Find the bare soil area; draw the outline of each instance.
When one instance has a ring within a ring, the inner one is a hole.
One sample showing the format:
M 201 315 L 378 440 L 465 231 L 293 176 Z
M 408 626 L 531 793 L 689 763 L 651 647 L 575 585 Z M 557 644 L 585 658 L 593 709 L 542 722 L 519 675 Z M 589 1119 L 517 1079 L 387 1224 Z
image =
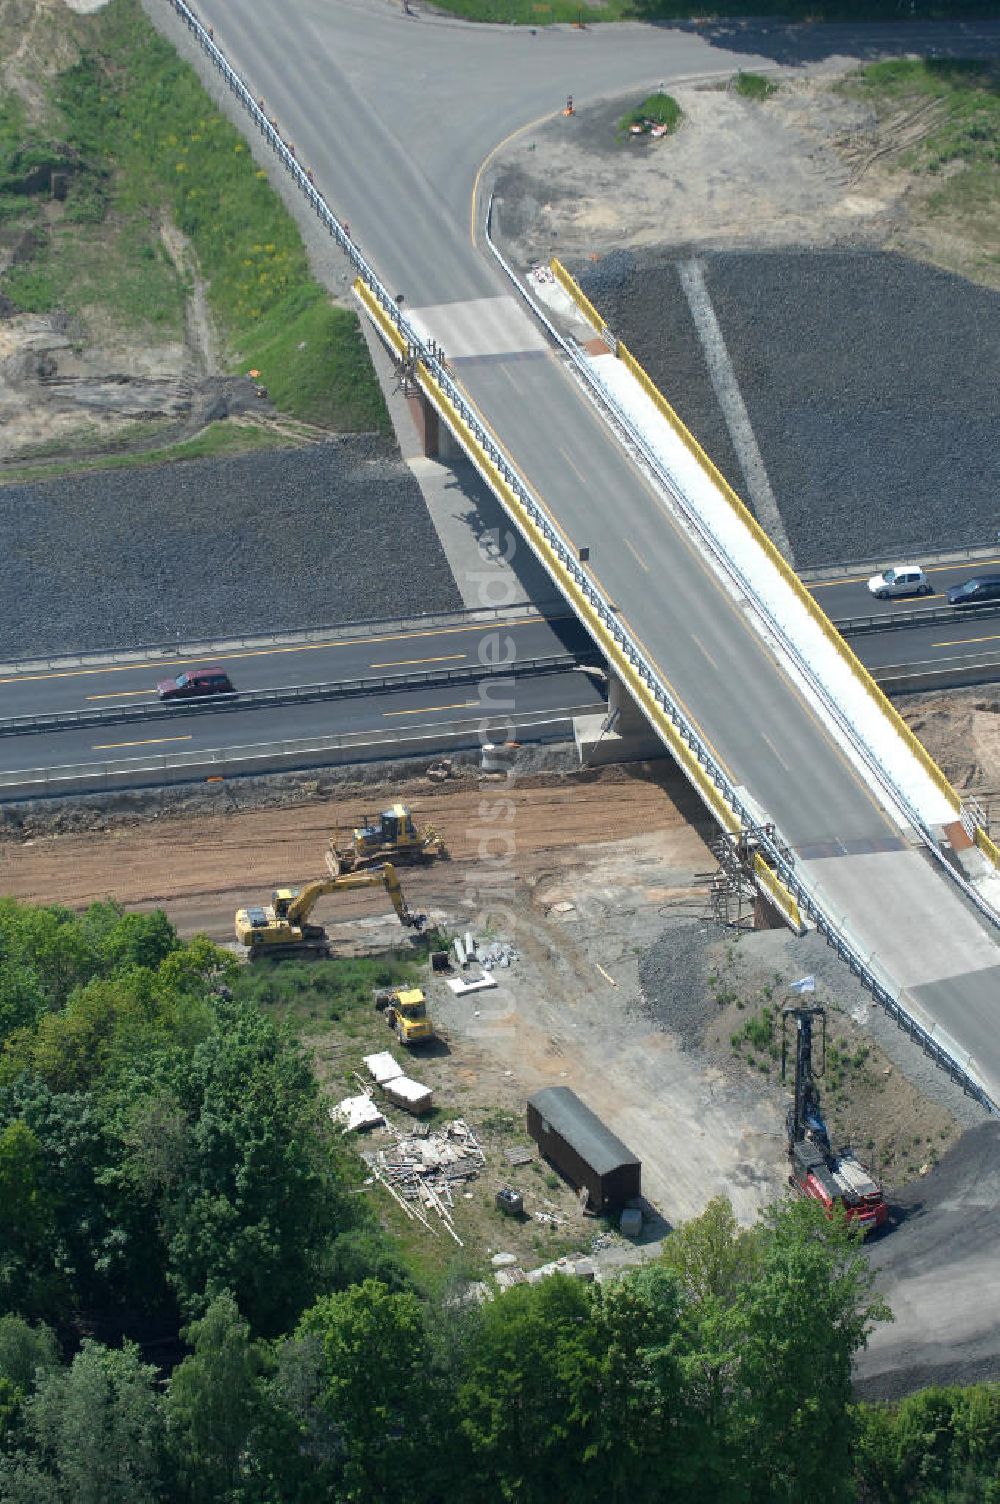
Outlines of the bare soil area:
M 648 1197 L 668 1223 L 696 1214 L 712 1194 L 726 1192 L 745 1221 L 782 1189 L 785 1092 L 779 1080 L 775 1049 L 733 1046 L 735 1036 L 802 969 L 823 963 L 797 952 L 789 937 L 727 935 L 708 921 L 711 830 L 668 763 L 599 770 L 588 775 L 528 774 L 511 783 L 469 772 L 440 786 L 418 777 L 392 787 L 348 786 L 325 798 L 301 788 L 287 807 L 238 809 L 224 791 L 196 795 L 203 812 L 165 809 L 144 821 L 89 813 L 87 833 L 60 833 L 39 819 L 0 840 L 0 885 L 21 900 L 83 905 L 110 896 L 132 907 L 163 906 L 183 935 L 201 931 L 230 944 L 235 907 L 321 873 L 328 838 L 392 799 L 405 799 L 418 822 L 432 822 L 445 838 L 451 860 L 404 873 L 407 902 L 455 934 L 470 928 L 512 942 L 520 957 L 499 988 L 470 1004 L 436 985 L 432 1008 L 452 1051 L 432 1064 L 436 1088 L 448 1098 L 465 1094 L 481 1116 L 491 1107 L 523 1109 L 524 1096 L 543 1083 L 572 1084 L 644 1159 Z M 910 1082 L 870 1038 L 869 1021 L 834 961 L 830 1045 L 847 1060 L 831 1104 L 838 1133 L 878 1160 L 879 1170 L 896 1183 L 937 1157 L 957 1134 L 954 1113 Z M 377 951 L 405 944 L 382 893 L 360 892 L 322 900 L 317 912 L 340 953 Z
M 579 110 L 572 118 L 559 117 L 520 136 L 501 156 L 498 192 L 505 201 L 503 230 L 525 264 L 550 257 L 600 257 L 613 251 L 664 246 L 696 250 L 858 247 L 898 251 L 998 286 L 1000 271 L 988 260 L 995 247 L 995 223 L 982 223 L 979 239 L 964 224 L 962 234 L 928 207 L 935 182 L 905 169 L 900 159 L 937 124 L 933 102 L 924 110 L 902 109 L 879 118 L 870 105 L 834 87 L 842 74 L 830 71 L 804 76 L 790 69 L 771 72 L 779 90 L 765 101 L 743 98 L 724 83 L 679 84 L 671 89 L 684 114 L 679 131 L 666 138 L 620 136 L 616 125 L 633 101 L 617 99 Z

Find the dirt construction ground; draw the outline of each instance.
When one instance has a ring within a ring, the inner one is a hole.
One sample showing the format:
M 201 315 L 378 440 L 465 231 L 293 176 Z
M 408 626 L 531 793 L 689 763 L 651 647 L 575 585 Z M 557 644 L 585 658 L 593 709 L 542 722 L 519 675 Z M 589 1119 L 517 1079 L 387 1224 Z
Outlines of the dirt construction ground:
M 647 1218 L 642 1244 L 650 1248 L 675 1224 L 701 1212 L 712 1195 L 727 1194 L 745 1224 L 785 1190 L 784 1119 L 787 1097 L 776 1060 L 779 1034 L 760 1035 L 761 1020 L 787 997 L 788 982 L 810 971 L 829 1013 L 834 1064 L 824 1097 L 836 1136 L 850 1140 L 885 1180 L 898 1225 L 872 1249 L 901 1318 L 864 1355 L 861 1373 L 867 1393 L 894 1393 L 935 1375 L 980 1377 L 1000 1369 L 1000 1288 L 994 1256 L 996 1205 L 983 1199 L 981 1161 L 995 1152 L 992 1126 L 890 1026 L 816 937 L 720 928 L 708 919 L 712 835 L 682 780 L 666 763 L 579 776 L 537 772 L 512 781 L 467 771 L 442 786 L 418 776 L 404 783 L 301 790 L 282 808 L 253 807 L 249 793 L 198 795 L 201 814 L 165 801 L 151 819 L 52 810 L 18 830 L 10 817 L 0 844 L 0 888 L 21 899 L 79 906 L 110 895 L 131 906 L 162 906 L 184 935 L 201 930 L 228 944 L 236 906 L 320 873 L 329 836 L 396 797 L 444 834 L 451 860 L 403 872 L 406 901 L 452 932 L 510 943 L 515 953 L 496 990 L 460 1001 L 436 978 L 427 981 L 430 1008 L 442 1043 L 413 1067 L 445 1111 L 471 1121 L 489 1151 L 489 1173 L 455 1214 L 466 1264 L 486 1275 L 490 1253 L 511 1250 L 527 1268 L 566 1251 L 589 1253 L 596 1230 L 601 1261 L 615 1263 L 637 1253 L 582 1216 L 567 1189 L 538 1162 L 507 1170 L 504 1148 L 524 1143 L 524 1098 L 543 1084 L 570 1085 L 642 1159 Z M 407 945 L 381 892 L 325 899 L 317 910 L 340 954 L 379 953 Z M 349 1093 L 367 1043 L 327 1027 L 314 1037 L 303 1033 L 331 1101 Z M 948 1262 L 955 1341 L 941 1322 L 926 1330 L 921 1301 L 934 1271 Z M 555 1221 L 508 1226 L 491 1212 L 493 1191 L 506 1182 Z M 275 1009 L 281 1013 L 280 970 L 275 976 Z

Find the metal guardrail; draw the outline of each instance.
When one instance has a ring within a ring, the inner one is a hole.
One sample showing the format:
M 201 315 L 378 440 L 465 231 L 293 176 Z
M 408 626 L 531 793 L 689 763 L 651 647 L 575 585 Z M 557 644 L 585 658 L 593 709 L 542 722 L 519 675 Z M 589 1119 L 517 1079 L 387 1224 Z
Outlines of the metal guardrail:
M 168 0 L 187 25 L 310 203 L 322 222 L 348 257 L 380 307 L 382 317 L 395 328 L 402 343 L 412 349 L 458 419 L 473 436 L 479 452 L 469 452 L 481 472 L 483 455 L 518 503 L 544 546 L 529 537 L 529 544 L 556 583 L 570 583 L 654 703 L 660 716 L 665 717 L 733 810 L 748 827 L 759 828 L 752 815 L 686 715 L 672 697 L 653 666 L 555 526 L 451 378 L 436 350 L 423 341 L 330 210 L 276 129 L 183 0 Z M 883 1005 L 931 1043 L 929 1035 L 901 1008 L 819 910 L 767 829 L 759 830 L 759 843 L 787 887 Z M 991 1110 L 997 1110 L 982 1086 L 944 1051 L 949 1070 L 970 1094 Z M 544 553 L 552 555 L 566 581 L 561 582 Z M 609 408 L 606 394 L 601 406 Z
M 105 792 L 262 775 L 276 771 L 305 771 L 346 762 L 437 756 L 446 751 L 480 748 L 486 740 L 504 741 L 512 737 L 523 742 L 552 742 L 573 739 L 573 718 L 593 707 L 573 704 L 558 708 L 498 715 L 487 713 L 474 718 L 418 723 L 404 729 L 383 729 L 145 756 L 98 763 L 87 763 L 0 772 L 0 795 L 5 801 L 63 797 L 90 792 Z
M 957 568 L 963 563 L 995 556 L 1000 552 L 1000 533 L 990 544 L 972 545 L 952 550 L 942 550 L 939 542 L 928 542 L 923 544 L 907 545 L 906 550 L 897 550 L 897 557 L 904 553 L 911 559 L 918 558 L 926 564 L 955 564 Z M 886 564 L 886 553 L 877 557 L 804 568 L 799 572 L 801 580 L 809 585 L 847 576 L 871 576 L 882 571 Z
M 216 695 L 203 700 L 187 699 L 174 702 L 131 702 L 116 706 L 0 719 L 0 737 L 77 729 L 86 727 L 163 720 L 196 713 L 241 711 L 404 691 L 455 684 L 566 673 L 584 665 L 575 654 L 558 654 L 486 667 L 478 664 L 410 673 Z
M 885 666 L 869 670 L 886 693 L 897 694 L 952 688 L 995 682 L 1000 675 L 1000 654 L 995 650 L 990 652 L 921 663 Z
M 969 621 L 1000 616 L 1000 604 L 983 604 L 978 606 L 937 608 L 933 607 L 917 608 L 832 620 L 833 626 L 845 637 L 870 634 L 885 631 L 940 624 L 954 625 L 961 621 Z
M 242 651 L 322 642 L 331 637 L 350 639 L 399 635 L 405 633 L 453 627 L 459 630 L 480 624 L 499 623 L 526 616 L 537 617 L 538 621 L 557 620 L 567 614 L 563 601 L 553 601 L 540 606 L 532 605 L 476 608 L 452 613 L 430 613 L 420 616 L 385 620 L 365 619 L 306 628 L 279 629 L 274 632 L 203 639 L 189 638 L 117 649 L 96 649 L 0 663 L 0 675 L 13 677 L 61 669 L 99 667 L 109 664 L 141 663 L 145 660 L 204 658 Z

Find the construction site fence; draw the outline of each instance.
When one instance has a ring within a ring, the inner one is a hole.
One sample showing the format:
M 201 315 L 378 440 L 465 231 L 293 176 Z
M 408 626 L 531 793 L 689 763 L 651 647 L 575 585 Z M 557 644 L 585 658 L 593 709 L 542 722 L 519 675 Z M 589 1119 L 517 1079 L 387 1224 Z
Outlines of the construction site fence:
M 221 714 L 408 691 L 456 684 L 481 683 L 560 674 L 578 669 L 580 661 L 575 654 L 558 654 L 488 666 L 478 664 L 395 675 L 365 677 L 319 684 L 283 687 L 217 695 L 200 701 L 189 700 L 141 703 L 0 719 L 0 737 L 72 730 L 85 727 L 163 720 L 192 715 Z
M 385 637 L 452 627 L 459 629 L 481 625 L 500 624 L 528 617 L 544 620 L 556 620 L 566 615 L 566 607 L 560 599 L 539 605 L 527 602 L 519 606 L 485 607 L 450 613 L 430 613 L 402 618 L 363 619 L 304 628 L 277 629 L 272 632 L 211 638 L 180 638 L 167 642 L 134 645 L 117 649 L 96 649 L 67 654 L 21 659 L 0 665 L 0 675 L 11 676 L 135 663 L 151 660 L 190 659 L 243 651 L 309 644 L 323 644 L 327 638 L 335 637 L 346 641 L 371 637 Z
M 733 817 L 750 829 L 756 822 L 693 725 L 678 706 L 657 673 L 552 520 L 538 504 L 507 457 L 451 379 L 437 352 L 422 340 L 315 188 L 310 173 L 304 171 L 272 122 L 183 0 L 166 0 L 184 21 L 337 243 L 354 265 L 370 302 L 378 303 L 380 327 L 393 326 L 403 347 L 418 353 L 421 384 L 479 471 L 502 500 L 558 588 L 563 591 L 608 658 L 620 672 L 653 725 L 671 745 L 682 744 L 688 755 L 681 763 L 688 773 L 696 762 L 701 772 L 694 786 L 711 790 L 709 809 L 723 811 L 723 829 L 732 829 Z M 793 872 L 775 843 L 762 832 L 759 843 L 802 908 L 804 900 L 789 881 Z M 824 917 L 823 930 L 862 973 L 864 965 Z M 981 1101 L 983 1090 L 956 1061 L 949 1065 Z M 885 999 L 900 1013 L 904 1012 L 879 983 L 879 1001 Z M 814 904 L 806 907 L 819 927 Z
M 490 715 L 439 723 L 424 723 L 401 730 L 373 731 L 250 744 L 109 761 L 0 772 L 0 803 L 210 782 L 282 772 L 309 771 L 325 767 L 410 758 L 434 758 L 446 753 L 480 749 L 486 742 L 514 740 L 527 744 L 574 742 L 573 718 L 593 707 L 569 705 L 552 710 L 514 714 L 508 719 Z

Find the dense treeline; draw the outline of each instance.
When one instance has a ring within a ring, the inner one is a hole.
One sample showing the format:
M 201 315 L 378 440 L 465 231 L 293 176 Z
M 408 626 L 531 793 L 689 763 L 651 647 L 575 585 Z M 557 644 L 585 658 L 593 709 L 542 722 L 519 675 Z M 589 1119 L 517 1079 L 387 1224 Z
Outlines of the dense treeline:
M 2 901 L 0 916 L 0 1497 L 15 1504 L 308 1501 L 686 1501 L 719 1504 L 999 1500 L 1000 1388 L 927 1391 L 895 1410 L 851 1405 L 851 1362 L 873 1321 L 884 1318 L 865 1259 L 848 1230 L 803 1202 L 777 1208 L 752 1231 L 740 1230 L 723 1201 L 671 1236 L 660 1261 L 600 1286 L 556 1278 L 485 1303 L 431 1297 L 411 1280 L 357 1195 L 358 1163 L 331 1134 L 309 1064 L 294 1041 L 234 993 L 234 962 L 204 939 L 182 945 L 163 915 L 126 915 L 107 903 L 79 915 Z

